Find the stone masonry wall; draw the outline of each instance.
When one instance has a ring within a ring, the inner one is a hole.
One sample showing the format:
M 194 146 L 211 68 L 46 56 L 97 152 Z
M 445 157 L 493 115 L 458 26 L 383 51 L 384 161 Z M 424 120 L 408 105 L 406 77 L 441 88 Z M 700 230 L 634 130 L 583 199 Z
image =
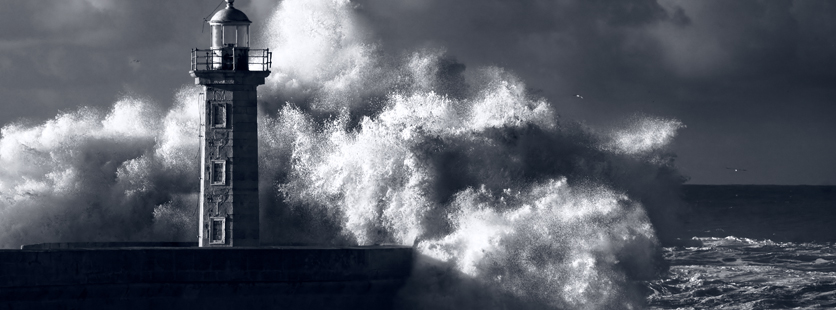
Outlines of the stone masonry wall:
M 204 85 L 205 98 L 203 119 L 204 135 L 201 146 L 202 157 L 201 200 L 199 242 L 200 246 L 223 247 L 242 246 L 246 247 L 259 245 L 258 157 L 257 108 L 257 86 L 263 83 L 263 78 L 256 78 L 261 75 L 267 76 L 265 72 L 230 72 L 225 73 L 217 72 L 194 72 L 197 84 Z
M 38 250 L 0 250 L 0 304 L 12 309 L 18 307 L 29 308 L 49 303 L 82 307 L 120 304 L 134 308 L 159 302 L 170 305 L 180 304 L 184 300 L 207 303 L 210 308 L 234 301 L 259 305 L 276 302 L 286 304 L 326 306 L 345 309 L 349 306 L 369 306 L 386 309 L 395 293 L 409 275 L 412 267 L 412 249 L 407 247 L 365 247 L 343 248 L 272 247 L 268 248 L 125 248 Z M 329 304 L 339 301 L 339 305 Z

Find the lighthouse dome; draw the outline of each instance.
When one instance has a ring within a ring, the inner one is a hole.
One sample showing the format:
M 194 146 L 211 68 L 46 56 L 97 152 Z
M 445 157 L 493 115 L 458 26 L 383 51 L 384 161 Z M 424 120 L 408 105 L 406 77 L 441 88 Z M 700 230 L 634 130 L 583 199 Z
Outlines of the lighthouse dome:
M 215 13 L 209 21 L 210 24 L 250 24 L 251 22 L 248 18 L 245 13 L 233 7 L 234 0 L 227 0 L 227 7 Z

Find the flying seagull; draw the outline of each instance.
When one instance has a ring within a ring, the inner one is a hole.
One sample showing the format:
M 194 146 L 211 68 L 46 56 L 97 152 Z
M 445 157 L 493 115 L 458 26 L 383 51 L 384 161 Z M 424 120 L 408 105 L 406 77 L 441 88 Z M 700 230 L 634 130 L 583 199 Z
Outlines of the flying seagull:
M 583 96 L 582 96 L 578 94 L 576 94 L 575 97 L 580 99 L 584 99 Z
M 724 167 L 728 170 L 733 170 L 735 172 L 744 172 L 748 170 L 740 168 L 736 168 Z

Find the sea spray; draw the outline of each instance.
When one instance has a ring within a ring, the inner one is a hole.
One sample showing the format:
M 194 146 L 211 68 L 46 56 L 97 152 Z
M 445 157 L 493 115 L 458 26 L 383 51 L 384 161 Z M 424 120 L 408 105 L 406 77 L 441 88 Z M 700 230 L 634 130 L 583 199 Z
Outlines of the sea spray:
M 569 187 L 563 179 L 533 185 L 521 191 L 508 189 L 497 195 L 483 189 L 476 190 L 470 189 L 460 192 L 452 206 L 456 211 L 453 216 L 455 231 L 441 239 L 423 242 L 417 246 L 422 252 L 439 260 L 453 262 L 465 274 L 491 283 L 518 296 L 552 305 L 576 308 L 604 308 L 636 302 L 622 295 L 626 280 L 618 264 L 625 249 L 651 252 L 655 243 L 652 229 L 642 209 L 622 195 L 605 188 Z
M 684 127 L 682 123 L 676 120 L 663 119 L 656 117 L 637 117 L 628 125 L 629 127 L 614 131 L 611 136 L 611 143 L 606 147 L 611 151 L 629 154 L 637 154 L 649 152 L 666 146 L 672 139 L 675 135 L 677 129 Z
M 371 41 L 351 3 L 344 1 L 287 1 L 278 6 L 266 38 L 285 60 L 267 84 L 263 101 L 289 101 L 276 115 L 264 118 L 279 130 L 263 127 L 263 140 L 280 142 L 283 151 L 264 150 L 281 155 L 278 161 L 265 160 L 265 168 L 282 173 L 272 180 L 282 202 L 273 206 L 290 210 L 277 213 L 314 218 L 318 215 L 329 219 L 322 236 L 331 235 L 343 242 L 367 245 L 387 243 L 414 245 L 421 255 L 413 277 L 398 305 L 405 308 L 505 307 L 640 308 L 643 298 L 631 283 L 654 276 L 659 269 L 658 241 L 651 222 L 660 221 L 662 231 L 671 230 L 677 204 L 675 189 L 684 179 L 672 167 L 673 156 L 664 149 L 682 123 L 654 117 L 636 117 L 622 129 L 602 133 L 559 118 L 553 104 L 529 94 L 524 83 L 511 73 L 496 67 L 466 69 L 441 49 L 420 50 L 403 57 L 388 57 Z
M 279 136 L 269 138 L 291 149 L 284 163 L 291 168 L 277 187 L 289 208 L 330 216 L 341 226 L 341 235 L 363 245 L 387 243 L 414 244 L 421 254 L 450 264 L 454 270 L 526 302 L 542 305 L 593 308 L 641 305 L 641 296 L 631 294 L 630 280 L 654 275 L 657 242 L 644 208 L 625 194 L 600 183 L 618 181 L 608 175 L 624 173 L 613 159 L 638 167 L 657 164 L 600 147 L 607 139 L 585 131 L 579 125 L 558 123 L 550 106 L 543 101 L 529 99 L 522 84 L 500 70 L 483 70 L 494 79 L 472 97 L 459 100 L 432 92 L 391 93 L 383 110 L 373 117 L 364 117 L 357 127 L 349 127 L 346 114 L 319 122 L 296 107 L 286 106 L 278 114 Z M 408 298 L 422 300 L 425 307 L 439 307 L 431 302 L 434 291 L 415 289 Z M 444 281 L 423 287 L 444 287 L 438 290 L 462 290 L 456 282 Z M 494 307 L 507 306 L 508 300 L 498 300 Z M 633 169 L 629 173 L 644 173 Z M 428 272 L 417 268 L 416 273 Z
M 394 79 L 385 59 L 379 56 L 380 50 L 376 44 L 371 43 L 373 39 L 358 15 L 353 12 L 354 4 L 346 0 L 328 1 L 286 1 L 279 4 L 279 9 L 274 12 L 261 32 L 263 39 L 273 53 L 273 72 L 267 79 L 266 87 L 260 87 L 259 92 L 280 96 L 280 100 L 261 105 L 276 108 L 286 99 L 317 111 L 337 111 L 346 107 L 356 109 L 368 104 L 363 99 L 373 95 L 384 94 Z
M 111 110 L 106 113 L 87 107 L 63 113 L 41 124 L 31 125 L 16 123 L 5 125 L 0 140 L 0 212 L 2 212 L 0 242 L 6 249 L 28 243 L 86 241 L 130 241 L 156 239 L 188 240 L 193 234 L 194 220 L 169 220 L 171 214 L 191 214 L 196 202 L 196 176 L 197 127 L 196 92 L 187 88 L 178 93 L 176 106 L 166 113 L 144 98 L 126 97 L 116 102 Z M 164 227 L 154 228 L 156 215 L 159 220 Z M 191 117 L 183 117 L 189 110 L 194 110 Z

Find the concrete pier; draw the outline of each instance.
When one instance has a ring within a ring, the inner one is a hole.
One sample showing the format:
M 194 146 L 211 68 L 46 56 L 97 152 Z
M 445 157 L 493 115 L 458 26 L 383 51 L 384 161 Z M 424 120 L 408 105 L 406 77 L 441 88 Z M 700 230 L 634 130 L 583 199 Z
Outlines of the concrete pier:
M 170 247 L 66 248 L 57 249 L 42 245 L 42 249 L 0 250 L 0 309 L 90 309 L 97 308 L 142 309 L 208 309 L 235 307 L 240 309 L 261 308 L 300 309 L 389 309 L 392 305 L 392 298 L 408 277 L 412 267 L 413 251 L 411 247 L 391 246 L 353 247 L 282 247 L 226 248 Z

